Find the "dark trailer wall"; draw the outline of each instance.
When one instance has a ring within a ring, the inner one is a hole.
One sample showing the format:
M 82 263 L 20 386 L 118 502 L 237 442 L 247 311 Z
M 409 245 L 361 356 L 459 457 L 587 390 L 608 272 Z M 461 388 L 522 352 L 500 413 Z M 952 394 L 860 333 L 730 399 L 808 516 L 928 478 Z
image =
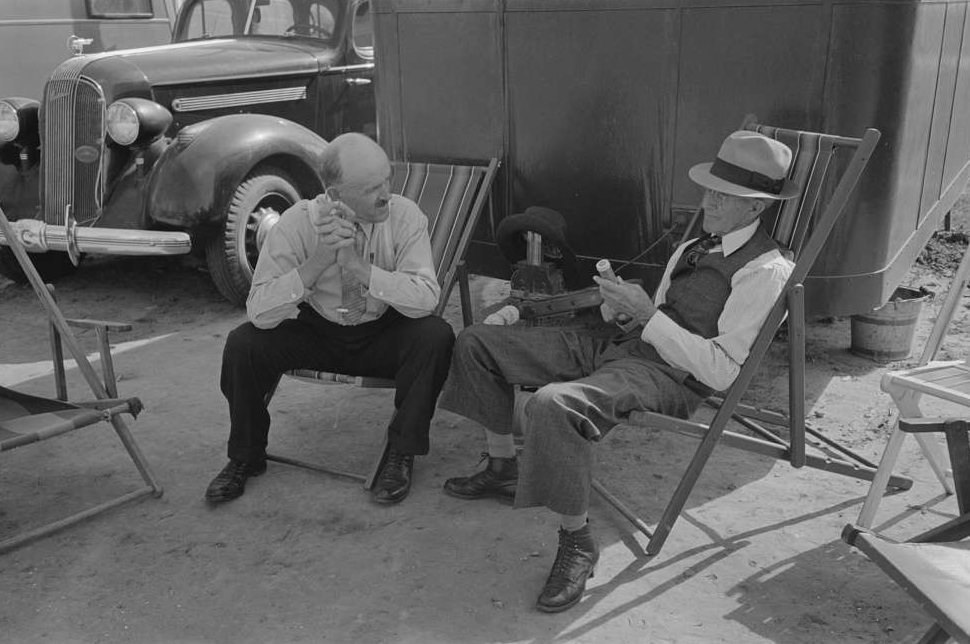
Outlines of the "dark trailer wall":
M 809 310 L 818 315 L 859 313 L 887 301 L 970 178 L 970 14 L 967 1 L 861 0 L 736 0 L 375 0 L 380 141 L 395 158 L 502 158 L 497 219 L 535 204 L 555 208 L 565 215 L 573 248 L 587 258 L 609 257 L 616 264 L 637 256 L 700 200 L 700 191 L 686 178 L 689 166 L 712 158 L 721 140 L 750 112 L 768 124 L 857 136 L 869 125 L 879 128 L 884 136 L 844 221 L 836 228 L 808 283 Z M 494 220 L 479 229 L 472 270 L 500 276 L 504 268 L 493 241 Z M 665 242 L 638 264 L 638 272 L 654 285 L 669 248 Z

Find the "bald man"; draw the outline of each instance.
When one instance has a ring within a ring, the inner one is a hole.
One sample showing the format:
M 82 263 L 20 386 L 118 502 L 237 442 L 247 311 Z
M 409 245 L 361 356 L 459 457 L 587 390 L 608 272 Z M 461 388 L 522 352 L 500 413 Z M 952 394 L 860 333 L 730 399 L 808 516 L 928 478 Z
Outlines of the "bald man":
M 265 473 L 269 418 L 264 398 L 283 372 L 301 368 L 396 380 L 395 411 L 388 425 L 389 454 L 371 493 L 373 500 L 387 505 L 402 501 L 410 491 L 414 456 L 428 453 L 430 422 L 439 393 L 447 375 L 454 338 L 450 325 L 432 313 L 441 295 L 434 268 L 426 217 L 412 200 L 390 193 L 391 166 L 382 148 L 364 135 L 352 133 L 338 136 L 326 147 L 321 172 L 327 192 L 289 207 L 269 233 L 260 253 L 247 303 L 248 321 L 229 333 L 223 355 L 221 387 L 229 405 L 231 430 L 228 445 L 229 462 L 208 486 L 205 499 L 214 504 L 241 497 L 248 479 Z

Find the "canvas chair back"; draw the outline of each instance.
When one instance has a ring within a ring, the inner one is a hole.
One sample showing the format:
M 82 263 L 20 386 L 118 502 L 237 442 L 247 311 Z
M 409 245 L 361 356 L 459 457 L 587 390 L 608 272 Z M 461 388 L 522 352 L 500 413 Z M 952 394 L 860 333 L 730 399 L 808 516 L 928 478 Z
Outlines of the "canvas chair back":
M 428 218 L 428 226 L 437 278 L 442 288 L 442 293 L 436 313 L 443 311 L 459 268 L 458 264 L 467 248 L 488 195 L 488 190 L 497 168 L 497 161 L 493 159 L 488 165 L 456 165 L 392 161 L 391 191 L 415 201 Z

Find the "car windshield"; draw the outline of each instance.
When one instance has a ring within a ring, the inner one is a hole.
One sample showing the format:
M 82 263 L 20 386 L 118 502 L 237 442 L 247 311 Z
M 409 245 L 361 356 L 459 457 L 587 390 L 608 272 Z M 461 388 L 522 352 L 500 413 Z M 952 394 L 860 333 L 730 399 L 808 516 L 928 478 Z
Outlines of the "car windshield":
M 339 24 L 341 0 L 188 0 L 182 10 L 177 24 L 175 42 L 204 38 L 233 37 L 248 35 L 290 37 L 307 37 L 330 41 L 335 37 Z

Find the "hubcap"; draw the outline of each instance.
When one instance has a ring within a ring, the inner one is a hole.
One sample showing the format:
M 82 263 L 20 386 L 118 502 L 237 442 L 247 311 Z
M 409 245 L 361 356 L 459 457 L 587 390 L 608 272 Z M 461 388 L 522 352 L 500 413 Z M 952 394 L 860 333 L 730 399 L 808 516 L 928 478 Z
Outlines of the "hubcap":
M 292 205 L 291 201 L 284 195 L 277 193 L 270 193 L 263 197 L 255 209 L 250 213 L 243 232 L 244 236 L 240 257 L 240 263 L 247 268 L 250 273 L 255 269 L 261 247 L 265 241 L 270 230 L 279 220 L 282 212 Z

